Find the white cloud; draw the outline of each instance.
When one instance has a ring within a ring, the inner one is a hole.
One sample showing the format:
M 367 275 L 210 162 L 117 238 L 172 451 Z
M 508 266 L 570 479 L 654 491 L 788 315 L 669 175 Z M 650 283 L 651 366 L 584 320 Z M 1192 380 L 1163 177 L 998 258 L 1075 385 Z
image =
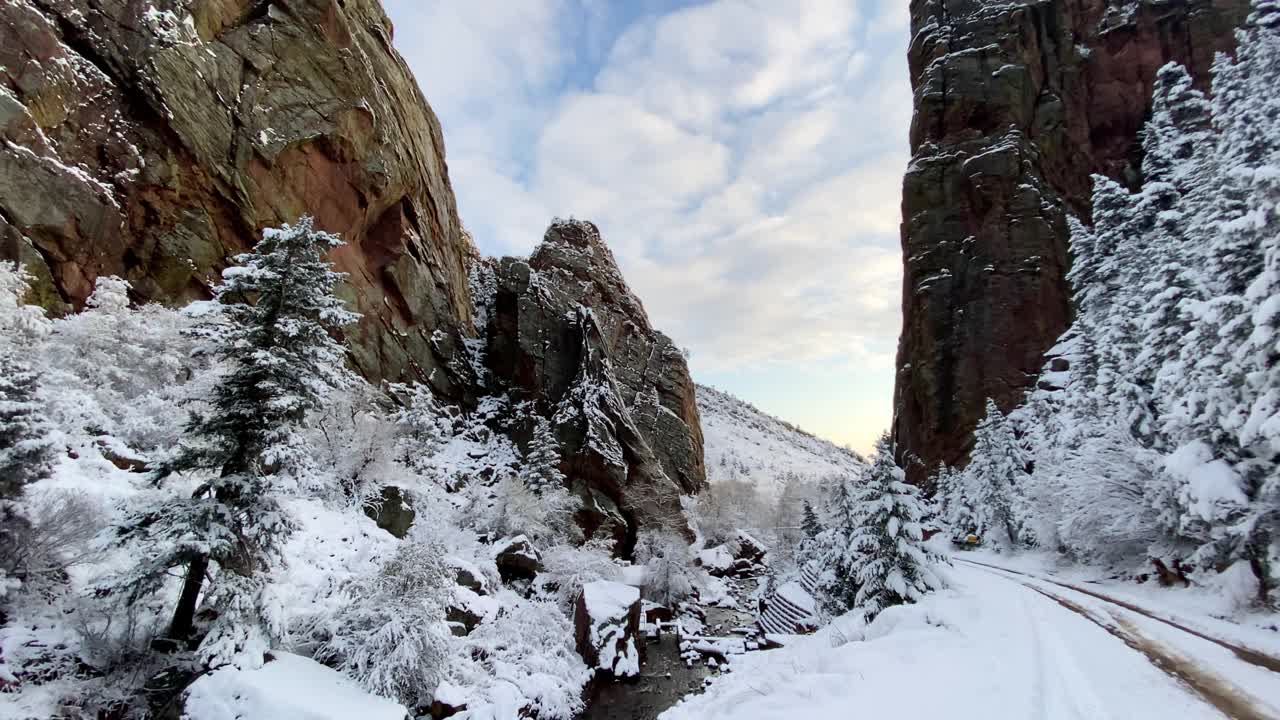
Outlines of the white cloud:
M 649 17 L 637 12 L 627 28 L 607 27 L 619 17 L 618 6 L 602 7 L 598 0 L 525 1 L 505 14 L 480 1 L 413 4 L 399 0 L 388 7 L 399 26 L 397 43 L 418 73 L 426 95 L 444 118 L 449 160 L 462 216 L 487 251 L 528 252 L 554 213 L 596 220 L 655 324 L 692 349 L 697 372 L 771 368 L 794 375 L 810 363 L 843 364 L 892 380 L 892 356 L 900 322 L 900 197 L 911 105 L 905 58 L 907 16 L 903 0 L 808 0 L 798 3 L 746 0 L 720 0 Z M 428 18 L 441 24 L 426 33 L 438 47 L 419 50 L 403 34 Z M 586 57 L 605 58 L 594 74 L 582 66 Z

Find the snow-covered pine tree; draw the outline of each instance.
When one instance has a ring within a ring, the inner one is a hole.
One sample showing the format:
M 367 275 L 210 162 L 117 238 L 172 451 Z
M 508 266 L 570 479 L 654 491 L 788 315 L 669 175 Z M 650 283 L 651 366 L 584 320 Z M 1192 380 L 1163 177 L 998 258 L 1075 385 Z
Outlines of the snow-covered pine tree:
M 28 524 L 16 505 L 28 484 L 49 476 L 55 456 L 52 425 L 45 418 L 43 408 L 37 398 L 39 378 L 32 368 L 11 349 L 0 349 L 0 585 L 5 584 L 5 578 L 14 574 L 17 561 L 15 536 Z
M 1223 368 L 1235 383 L 1236 396 L 1223 399 L 1227 410 L 1219 425 L 1230 431 L 1241 452 L 1234 467 L 1249 503 L 1244 515 L 1217 540 L 1229 560 L 1247 560 L 1258 582 L 1260 604 L 1266 604 L 1277 581 L 1271 565 L 1280 535 L 1280 101 L 1273 90 L 1280 81 L 1280 4 L 1272 0 L 1255 0 L 1253 13 L 1240 36 L 1236 64 L 1245 91 L 1243 107 L 1222 108 L 1228 113 L 1224 141 L 1229 189 L 1235 190 L 1242 214 L 1224 223 L 1219 234 L 1225 248 L 1239 258 L 1247 258 L 1238 280 L 1248 280 L 1243 293 L 1223 303 L 1235 314 L 1223 329 L 1214 356 L 1228 358 Z M 1234 407 L 1225 404 L 1235 399 Z
M 1206 159 L 1212 146 L 1210 103 L 1194 86 L 1184 67 L 1172 62 L 1159 69 L 1154 91 L 1152 116 L 1144 134 L 1144 188 L 1137 198 L 1136 210 L 1141 219 L 1140 229 L 1148 238 L 1145 244 L 1149 277 L 1142 291 L 1145 297 L 1137 323 L 1145 340 L 1128 373 L 1135 385 L 1149 390 L 1141 404 L 1131 408 L 1127 421 L 1142 445 L 1168 451 L 1177 444 L 1163 432 L 1170 424 L 1159 421 L 1161 405 L 1169 405 L 1168 399 L 1185 390 L 1187 373 L 1185 344 L 1195 331 L 1195 317 L 1188 309 L 1205 301 L 1208 292 L 1197 262 L 1203 243 L 1189 233 L 1201 225 L 1194 220 L 1204 214 L 1214 164 Z
M 1019 543 L 1019 523 L 1014 514 L 1016 486 L 1026 478 L 1026 461 L 1012 426 L 993 401 L 988 400 L 985 417 L 974 430 L 974 446 L 969 464 L 963 472 L 963 483 L 972 503 L 974 531 L 986 542 L 1003 534 L 1011 546 Z
M 281 487 L 307 471 L 305 452 L 295 431 L 307 412 L 319 406 L 327 392 L 349 385 L 353 376 L 345 365 L 345 351 L 329 332 L 357 319 L 334 294 L 334 287 L 342 278 L 323 257 L 342 242 L 336 235 L 318 230 L 309 216 L 295 224 L 267 230 L 253 252 L 236 256 L 237 265 L 227 269 L 215 294 L 221 308 L 193 330 L 204 353 L 223 370 L 207 399 L 207 411 L 191 416 L 179 446 L 155 471 L 156 482 L 188 472 L 201 480 L 194 492 L 131 511 L 115 532 L 135 547 L 139 563 L 116 584 L 134 597 L 161 590 L 174 567 L 186 566 L 186 576 L 168 635 L 183 640 L 192 634 L 197 603 L 202 596 L 216 611 L 216 618 L 200 645 L 201 655 L 209 666 L 234 661 L 256 666 L 279 629 L 263 601 L 264 571 L 275 562 L 292 523 L 278 501 Z
M 6 579 L 16 562 L 14 535 L 21 532 L 27 521 L 18 511 L 16 503 L 23 493 L 25 486 L 48 475 L 54 459 L 53 429 L 37 396 L 40 379 L 31 366 L 29 359 L 35 347 L 48 332 L 49 324 L 41 309 L 24 303 L 28 288 L 28 276 L 18 264 L 0 261 L 0 598 L 8 586 Z
M 819 570 L 818 591 L 823 608 L 832 615 L 843 614 L 855 605 L 858 588 L 854 567 L 855 558 L 850 543 L 859 522 L 856 498 L 863 479 L 856 475 L 843 475 L 835 478 L 830 490 L 825 511 L 825 527 L 814 540 L 807 543 L 801 559 L 814 564 Z
M 837 561 L 837 567 L 848 574 L 843 588 L 857 588 L 847 609 L 859 609 L 869 622 L 887 607 L 915 602 L 928 592 L 942 587 L 944 583 L 935 566 L 944 561 L 923 543 L 921 524 L 923 512 L 917 488 L 905 483 L 905 474 L 894 460 L 895 451 L 891 440 L 885 434 L 877 443 L 875 456 L 860 485 L 850 499 L 852 526 Z
M 552 489 L 563 488 L 565 479 L 559 468 L 560 461 L 559 444 L 550 422 L 545 418 L 539 417 L 522 466 L 520 476 L 522 481 L 531 489 L 539 493 Z
M 806 498 L 803 502 L 802 529 L 805 539 L 812 539 L 817 537 L 822 531 L 822 526 L 810 501 Z
M 51 470 L 54 457 L 53 427 L 47 420 L 37 396 L 39 377 L 29 364 L 18 356 L 15 351 L 0 351 L 0 501 L 17 497 L 26 485 L 48 476 Z
M 976 533 L 976 517 L 974 509 L 974 500 L 966 485 L 966 476 L 947 465 L 942 465 L 934 472 L 933 481 L 935 489 L 934 504 L 938 523 L 953 541 L 963 542 L 966 537 Z

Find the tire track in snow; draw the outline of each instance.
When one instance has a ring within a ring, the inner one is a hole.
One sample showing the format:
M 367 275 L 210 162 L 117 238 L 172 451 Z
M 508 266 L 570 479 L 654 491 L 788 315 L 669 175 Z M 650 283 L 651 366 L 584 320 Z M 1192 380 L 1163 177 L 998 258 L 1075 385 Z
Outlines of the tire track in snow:
M 1032 690 L 1032 707 L 1028 717 L 1047 718 L 1049 708 L 1045 695 L 1046 675 L 1044 658 L 1045 654 L 1039 628 L 1039 624 L 1033 614 L 1028 596 L 1022 596 L 1023 610 L 1031 631 L 1031 648 L 1032 662 L 1034 666 L 1034 682 Z
M 1041 644 L 1053 653 L 1055 660 L 1053 664 L 1056 692 L 1056 697 L 1050 708 L 1053 712 L 1046 712 L 1035 717 L 1057 720 L 1111 720 L 1114 716 L 1105 709 L 1104 704 L 1093 690 L 1092 683 L 1079 665 L 1075 653 L 1063 638 L 1055 623 L 1050 619 L 1043 617 L 1043 610 L 1038 608 L 1030 611 L 1033 632 L 1047 634 L 1048 643 L 1042 639 Z M 1031 609 L 1033 596 L 1024 594 L 1024 602 Z
M 984 568 L 1017 575 L 1048 583 L 1101 600 L 1152 620 L 1157 621 L 1200 639 L 1217 645 L 1232 652 L 1238 658 L 1253 665 L 1280 674 L 1280 658 L 1265 653 L 1188 627 L 1168 617 L 1162 616 L 1132 603 L 1112 597 L 1090 589 L 1040 576 L 976 561 L 956 558 L 958 561 Z
M 1040 594 L 1068 610 L 1090 621 L 1147 658 L 1151 664 L 1174 679 L 1232 720 L 1276 720 L 1280 715 L 1246 692 L 1215 673 L 1205 670 L 1183 655 L 1143 634 L 1132 622 L 1106 611 L 1106 618 L 1098 618 L 1098 613 L 1054 592 L 1010 576 L 1010 574 L 1039 579 L 1025 574 L 971 561 L 961 560 Z M 1092 593 L 1077 592 L 1095 597 Z M 1189 633 L 1199 638 L 1199 633 Z M 1167 623 L 1181 630 L 1176 624 Z

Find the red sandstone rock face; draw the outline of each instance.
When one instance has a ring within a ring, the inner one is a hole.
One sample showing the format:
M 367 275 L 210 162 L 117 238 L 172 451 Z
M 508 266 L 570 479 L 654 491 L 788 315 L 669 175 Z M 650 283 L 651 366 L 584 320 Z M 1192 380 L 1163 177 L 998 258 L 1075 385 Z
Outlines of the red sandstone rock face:
M 593 225 L 558 224 L 532 259 L 481 262 L 459 223 L 439 125 L 391 41 L 392 29 L 377 0 L 11 0 L 0 3 L 0 259 L 20 257 L 37 276 L 35 299 L 55 312 L 81 308 L 101 275 L 119 275 L 132 282 L 136 300 L 178 303 L 208 297 L 223 268 L 257 241 L 262 229 L 311 213 L 321 228 L 340 233 L 347 242 L 331 258 L 349 277 L 341 291 L 364 319 L 346 332 L 354 361 L 366 377 L 428 381 L 443 397 L 464 403 L 489 392 L 513 392 L 542 403 L 541 411 L 558 414 L 567 473 L 586 499 L 592 523 L 613 522 L 625 548 L 639 527 L 655 519 L 683 521 L 677 494 L 698 492 L 706 483 L 694 385 L 678 347 L 652 327 Z M 497 301 L 480 341 L 468 270 L 474 266 L 479 277 L 498 269 Z M 489 349 L 482 367 L 463 341 Z
M 473 334 L 465 264 L 474 251 L 461 230 L 445 163 L 440 127 L 391 41 L 392 28 L 376 0 L 214 0 L 131 2 L 124 0 L 20 0 L 0 4 L 0 254 L 27 260 L 41 277 L 39 299 L 53 309 L 80 308 L 100 275 L 117 274 L 131 281 L 138 299 L 177 302 L 204 297 L 232 256 L 254 244 L 262 229 L 312 213 L 322 228 L 340 233 L 348 242 L 332 259 L 352 277 L 343 290 L 365 318 L 347 334 L 357 364 L 371 378 L 431 379 L 439 391 L 456 396 L 468 380 L 451 361 L 465 336 Z
M 1247 16 L 1249 0 L 1048 0 L 1036 3 L 977 0 L 912 0 L 911 72 L 916 106 L 911 135 L 913 160 L 904 180 L 902 240 L 905 266 L 903 294 L 904 327 L 899 347 L 894 430 L 900 451 L 920 458 L 907 469 L 917 483 L 938 463 L 964 464 L 971 444 L 971 433 L 990 396 L 1005 410 L 1017 404 L 1040 369 L 1044 353 L 1070 322 L 1066 211 L 1088 219 L 1092 172 L 1138 185 L 1138 134 L 1146 117 L 1155 70 L 1168 61 L 1182 62 L 1203 79 L 1215 53 L 1233 47 L 1233 29 Z

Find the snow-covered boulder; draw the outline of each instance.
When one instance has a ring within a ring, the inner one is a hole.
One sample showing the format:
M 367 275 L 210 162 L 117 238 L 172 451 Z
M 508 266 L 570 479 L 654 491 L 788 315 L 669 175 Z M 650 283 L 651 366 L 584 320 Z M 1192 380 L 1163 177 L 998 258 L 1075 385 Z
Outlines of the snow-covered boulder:
M 345 720 L 356 717 L 366 720 L 406 720 L 408 715 L 405 707 L 390 700 L 367 693 L 351 679 L 310 659 L 282 652 L 274 652 L 270 661 L 258 669 L 242 670 L 229 667 L 215 671 L 196 680 L 185 694 L 183 717 L 188 720 L 238 720 L 242 719 L 301 720 Z
M 641 645 L 640 637 L 641 602 L 639 589 L 629 585 L 607 581 L 596 581 L 584 585 L 575 607 L 575 633 L 577 648 L 587 665 L 596 669 L 597 675 L 614 678 L 634 677 L 639 674 Z
M 458 585 L 466 588 L 479 595 L 486 595 L 490 593 L 489 581 L 479 567 L 469 561 L 455 557 L 449 557 L 446 561 L 455 573 L 455 580 Z
M 763 564 L 767 551 L 765 544 L 755 538 L 745 531 L 738 530 L 730 541 L 726 544 L 735 559 L 740 561 L 744 560 L 753 565 Z
M 734 556 L 725 545 L 722 545 L 700 551 L 695 558 L 696 563 L 704 568 L 713 576 L 722 577 L 732 571 L 735 561 Z
M 501 549 L 495 555 L 495 563 L 499 573 L 504 581 L 509 582 L 514 579 L 532 580 L 542 569 L 541 555 L 530 539 L 523 535 L 518 535 L 500 544 Z

